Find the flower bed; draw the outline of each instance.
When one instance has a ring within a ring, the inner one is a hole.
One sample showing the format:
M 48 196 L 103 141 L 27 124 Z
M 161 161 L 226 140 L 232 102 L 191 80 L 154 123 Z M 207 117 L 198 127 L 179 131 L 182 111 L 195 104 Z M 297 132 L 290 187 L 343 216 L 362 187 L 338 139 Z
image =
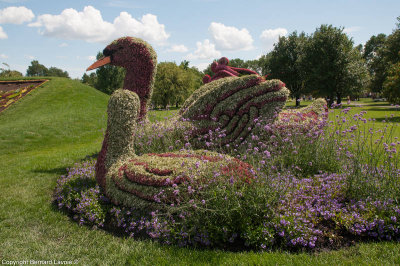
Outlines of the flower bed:
M 261 250 L 275 248 L 294 250 L 317 250 L 338 248 L 359 241 L 400 241 L 400 160 L 398 150 L 400 142 L 397 138 L 390 139 L 386 129 L 379 131 L 364 128 L 365 112 L 350 117 L 346 115 L 349 109 L 344 109 L 334 122 L 319 120 L 305 133 L 301 125 L 295 123 L 295 128 L 283 127 L 278 123 L 270 124 L 259 120 L 255 121 L 256 133 L 247 140 L 223 149 L 237 159 L 233 165 L 218 165 L 222 162 L 215 155 L 190 155 L 188 151 L 169 152 L 176 149 L 191 148 L 183 136 L 176 144 L 172 138 L 158 147 L 157 153 L 134 159 L 126 169 L 137 168 L 126 172 L 129 179 L 142 182 L 152 194 L 152 200 L 162 199 L 158 195 L 168 183 L 168 201 L 154 204 L 124 206 L 112 204 L 95 183 L 94 170 L 95 161 L 81 163 L 68 170 L 68 175 L 59 178 L 54 196 L 59 207 L 68 211 L 79 223 L 118 231 L 131 236 L 146 236 L 166 244 L 233 249 L 249 249 Z M 207 172 L 207 178 L 200 183 L 190 179 L 177 179 L 172 175 L 175 167 L 170 158 L 176 159 L 175 164 L 189 163 L 196 172 L 196 163 L 204 161 L 217 164 L 218 168 L 212 167 Z M 138 137 L 137 146 L 153 141 L 150 134 Z M 157 130 L 152 134 L 168 135 L 169 130 L 175 130 L 172 126 Z M 136 174 L 129 177 L 130 173 L 140 173 L 156 177 L 141 179 Z M 163 158 L 165 164 L 153 163 Z M 190 156 L 191 162 L 185 162 Z
M 48 80 L 29 80 L 27 81 L 0 81 L 0 112 L 4 110 L 17 101 Z

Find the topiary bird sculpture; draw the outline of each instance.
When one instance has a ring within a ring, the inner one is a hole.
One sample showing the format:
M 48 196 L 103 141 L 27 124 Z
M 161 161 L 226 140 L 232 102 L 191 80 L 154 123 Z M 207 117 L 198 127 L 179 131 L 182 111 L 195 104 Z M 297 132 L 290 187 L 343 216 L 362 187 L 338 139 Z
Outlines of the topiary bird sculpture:
M 114 203 L 132 207 L 146 206 L 173 201 L 172 187 L 178 185 L 189 177 L 196 180 L 204 180 L 201 173 L 218 170 L 222 173 L 228 172 L 232 169 L 240 169 L 239 177 L 247 182 L 253 178 L 250 165 L 226 155 L 203 150 L 154 154 L 136 155 L 134 149 L 135 133 L 139 122 L 147 123 L 147 116 L 148 104 L 151 98 L 156 73 L 157 57 L 153 48 L 146 42 L 140 39 L 131 37 L 124 37 L 114 41 L 105 48 L 103 52 L 104 57 L 90 66 L 87 70 L 91 70 L 107 64 L 124 67 L 126 72 L 123 88 L 114 92 L 109 101 L 107 127 L 101 150 L 99 154 L 96 166 L 96 180 L 105 193 Z M 228 67 L 228 62 L 225 57 L 214 63 L 213 70 L 216 74 L 212 77 L 205 78 L 206 84 L 195 91 L 186 101 L 175 119 L 189 121 L 195 128 L 192 139 L 207 134 L 210 130 L 221 129 L 225 132 L 221 139 L 222 145 L 245 140 L 253 130 L 256 119 L 260 117 L 272 120 L 284 105 L 289 94 L 284 84 L 278 80 L 268 80 L 252 71 Z M 197 171 L 194 175 L 192 169 L 197 168 L 199 159 L 203 162 L 204 171 Z M 239 74 L 250 74 L 243 76 Z

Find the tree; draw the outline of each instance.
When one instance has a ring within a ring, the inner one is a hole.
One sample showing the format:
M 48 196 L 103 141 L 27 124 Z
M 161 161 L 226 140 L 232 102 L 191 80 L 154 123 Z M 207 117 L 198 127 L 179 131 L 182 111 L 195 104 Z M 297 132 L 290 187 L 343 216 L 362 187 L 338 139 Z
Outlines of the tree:
M 360 89 L 360 84 L 365 83 L 365 65 L 358 50 L 353 48 L 353 41 L 343 32 L 343 28 L 337 28 L 330 25 L 321 25 L 313 34 L 310 40 L 305 47 L 303 64 L 307 70 L 306 75 L 306 85 L 308 90 L 312 92 L 314 96 L 320 96 L 328 98 L 328 104 L 331 106 L 335 97 L 337 98 L 337 103 L 340 104 L 343 97 L 348 96 L 355 93 L 356 88 Z M 360 68 L 354 71 L 353 67 L 356 67 Z
M 24 75 L 20 72 L 15 70 L 10 70 L 10 66 L 6 63 L 1 63 L 6 66 L 7 66 L 8 69 L 2 68 L 0 68 L 0 78 L 13 77 L 21 77 Z
M 300 97 L 303 92 L 305 71 L 304 65 L 302 64 L 304 47 L 308 39 L 304 32 L 298 35 L 296 30 L 287 37 L 284 36 L 280 37 L 278 42 L 271 53 L 269 60 L 270 77 L 279 79 L 286 83 L 286 87 L 290 90 L 292 95 L 296 98 L 296 106 L 299 106 L 300 102 Z
M 386 63 L 391 65 L 400 62 L 400 15 L 398 18 L 397 16 L 398 23 L 396 23 L 397 27 L 393 31 L 387 38 L 385 44 L 383 48 L 383 54 Z
M 95 85 L 97 81 L 97 76 L 95 72 L 91 72 L 93 73 L 90 73 L 90 75 L 86 75 L 88 74 L 84 73 L 81 79 L 81 82 L 90 86 L 95 87 Z
M 27 70 L 27 76 L 45 76 L 62 77 L 69 78 L 69 75 L 67 71 L 63 71 L 63 70 L 56 67 L 50 67 L 49 69 L 43 65 L 38 62 L 37 60 L 33 60 Z
M 270 62 L 272 54 L 271 52 L 265 55 L 263 55 L 257 60 L 258 62 L 258 70 L 257 72 L 265 76 L 266 74 L 269 78 L 271 73 Z
M 369 75 L 366 64 L 358 45 L 349 53 L 349 63 L 346 68 L 346 74 L 343 79 L 343 86 L 342 84 L 343 92 L 343 96 L 349 96 L 352 98 L 359 98 L 361 93 L 368 85 L 370 76 Z
M 105 93 L 110 95 L 116 90 L 123 87 L 124 78 L 126 73 L 125 69 L 121 67 L 113 66 L 109 64 L 103 66 L 96 69 L 96 72 L 97 80 L 95 84 L 95 88 Z M 97 59 L 99 59 L 103 57 L 103 55 L 100 51 L 97 55 Z
M 384 83 L 383 88 L 384 86 L 383 92 L 384 96 L 388 99 L 389 102 L 396 104 L 400 104 L 400 62 L 396 64 L 393 64 L 391 68 L 389 69 L 388 76 Z
M 50 67 L 47 72 L 46 76 L 61 77 L 70 78 L 68 72 L 66 71 L 62 71 L 64 70 L 54 67 Z
M 202 82 L 202 73 L 195 68 L 188 68 L 189 62 L 184 60 L 178 67 L 175 62 L 163 62 L 158 64 L 152 100 L 153 104 L 165 108 L 169 105 L 175 105 L 177 108 L 181 104 L 192 94 L 194 90 L 201 86 Z
M 27 76 L 47 76 L 48 72 L 48 70 L 44 65 L 40 64 L 37 60 L 33 60 L 27 70 Z
M 370 91 L 378 93 L 382 91 L 383 83 L 386 78 L 387 66 L 385 62 L 383 48 L 384 48 L 387 36 L 381 33 L 376 36 L 372 36 L 365 44 L 363 53 L 363 57 L 366 61 L 368 70 L 371 78 L 368 87 Z
M 171 62 L 163 62 L 158 64 L 157 68 L 157 72 L 154 86 L 154 90 L 152 99 L 154 106 L 161 106 L 165 109 L 168 105 L 176 101 L 176 95 L 182 88 L 184 82 L 181 74 L 180 69 L 175 63 Z

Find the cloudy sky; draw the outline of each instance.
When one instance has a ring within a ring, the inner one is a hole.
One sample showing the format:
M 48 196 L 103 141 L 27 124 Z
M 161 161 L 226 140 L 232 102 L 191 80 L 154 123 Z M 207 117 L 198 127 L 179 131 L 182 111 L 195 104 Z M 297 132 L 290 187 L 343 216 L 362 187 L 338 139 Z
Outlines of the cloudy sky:
M 157 52 L 159 61 L 174 61 L 179 64 L 182 60 L 189 60 L 191 65 L 202 69 L 214 59 L 223 56 L 230 58 L 255 59 L 271 50 L 278 37 L 295 31 L 311 33 L 322 24 L 331 24 L 337 27 L 343 27 L 345 32 L 352 38 L 355 44 L 363 44 L 373 35 L 381 33 L 390 34 L 395 27 L 396 17 L 400 15 L 400 0 L 394 0 L 281 0 L 250 0 L 246 1 L 226 0 L 116 0 L 70 0 L 66 1 L 46 0 L 0 0 L 0 61 L 25 74 L 27 68 L 32 60 L 36 60 L 48 67 L 54 66 L 68 71 L 72 78 L 80 78 L 88 66 L 93 62 L 98 51 L 102 51 L 109 42 L 119 37 L 126 36 L 139 37 L 151 43 Z

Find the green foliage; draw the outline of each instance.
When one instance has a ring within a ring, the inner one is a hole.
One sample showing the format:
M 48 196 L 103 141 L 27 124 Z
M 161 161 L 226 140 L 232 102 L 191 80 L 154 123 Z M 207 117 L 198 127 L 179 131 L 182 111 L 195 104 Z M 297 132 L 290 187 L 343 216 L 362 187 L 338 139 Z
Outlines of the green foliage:
M 372 36 L 367 42 L 364 47 L 364 51 L 363 56 L 367 63 L 368 70 L 371 77 L 371 79 L 368 85 L 370 91 L 378 93 L 382 91 L 384 81 L 386 77 L 387 64 L 386 63 L 383 56 L 383 51 L 385 44 L 387 38 L 386 35 L 381 33 L 376 36 Z
M 67 71 L 64 71 L 58 68 L 54 67 L 50 67 L 47 72 L 46 76 L 62 77 L 69 78 L 69 75 Z
M 126 69 L 108 64 L 103 66 L 96 69 L 96 73 L 97 79 L 95 83 L 95 88 L 98 90 L 110 95 L 116 90 L 123 87 L 124 78 L 126 73 Z M 99 59 L 103 57 L 103 53 L 99 52 L 96 58 Z
M 46 76 L 48 71 L 48 70 L 44 65 L 40 64 L 37 60 L 34 60 L 30 63 L 32 64 L 28 67 L 26 75 L 29 76 Z
M 88 74 L 84 73 L 81 79 L 81 82 L 88 85 L 92 87 L 96 87 L 95 86 L 97 82 L 97 74 L 95 72 L 91 72 L 93 73 L 90 73 L 90 75 L 86 75 Z
M 62 213 L 55 211 L 55 207 L 50 204 L 50 196 L 53 192 L 56 180 L 60 175 L 65 173 L 64 169 L 88 155 L 97 153 L 100 147 L 106 120 L 104 115 L 107 104 L 107 96 L 95 90 L 74 81 L 63 79 L 52 79 L 42 89 L 31 93 L 29 97 L 0 115 L 0 199 L 0 212 L 1 222 L 0 239 L 7 239 L 0 242 L 1 255 L 4 260 L 17 260 L 35 258 L 48 261 L 48 253 L 56 260 L 75 260 L 81 264 L 111 264 L 116 265 L 122 263 L 148 265 L 260 265 L 268 263 L 281 265 L 358 264 L 369 263 L 375 265 L 395 265 L 400 263 L 400 244 L 395 241 L 389 242 L 375 242 L 361 243 L 338 250 L 314 253 L 302 252 L 291 253 L 279 250 L 266 252 L 229 252 L 222 250 L 197 249 L 163 245 L 146 240 L 119 237 L 114 234 L 78 226 Z M 377 111 L 367 112 L 375 117 L 377 126 L 383 125 L 381 120 L 391 113 L 387 107 Z M 364 106 L 354 108 L 354 112 L 376 107 Z M 400 116 L 398 110 L 394 116 Z M 369 105 L 374 103 L 365 102 Z
M 383 91 L 383 95 L 387 98 L 389 102 L 396 104 L 400 104 L 400 62 L 396 64 L 393 64 L 391 68 L 389 69 L 388 76 L 385 81 L 383 87 L 384 87 Z
M 400 29 L 399 24 L 398 22 L 397 27 L 397 28 L 393 30 L 392 34 L 389 35 L 386 40 L 385 43 L 383 50 L 383 55 L 386 63 L 390 64 L 394 64 L 398 62 L 400 62 Z M 400 22 L 400 16 L 396 19 Z
M 307 70 L 307 77 L 306 82 L 307 90 L 311 91 L 316 96 L 321 96 L 329 98 L 329 107 L 332 104 L 335 97 L 337 98 L 337 104 L 341 103 L 342 97 L 353 94 L 362 87 L 359 85 L 365 82 L 365 68 L 358 51 L 354 52 L 353 41 L 344 33 L 342 28 L 337 28 L 330 25 L 321 25 L 314 33 L 305 48 L 305 56 L 304 63 Z
M 372 36 L 368 41 L 365 46 L 363 57 L 367 60 L 368 66 L 369 71 L 371 76 L 371 80 L 369 85 L 370 91 L 380 93 L 384 87 L 385 80 L 389 78 L 389 72 L 393 72 L 392 68 L 394 64 L 400 62 L 400 30 L 399 23 L 397 23 L 397 28 L 393 30 L 392 34 L 387 36 L 384 34 L 380 34 L 376 36 Z M 396 19 L 400 22 L 400 16 Z M 386 93 L 387 95 L 387 89 L 385 89 Z
M 188 67 L 189 62 L 182 62 L 180 66 L 178 66 L 173 62 L 162 62 L 158 64 L 154 87 L 152 102 L 155 107 L 160 106 L 165 109 L 169 105 L 174 105 L 177 107 L 183 103 L 192 93 L 195 90 L 201 85 L 201 73 L 195 69 Z
M 259 73 L 262 75 L 267 75 L 269 76 L 271 72 L 270 63 L 271 58 L 272 54 L 271 51 L 270 53 L 263 55 L 258 59 Z
M 304 55 L 303 51 L 308 39 L 303 31 L 299 36 L 296 31 L 286 37 L 284 36 L 280 37 L 278 43 L 275 45 L 268 62 L 270 73 L 270 77 L 282 80 L 290 91 L 292 96 L 296 98 L 296 106 L 300 106 L 300 101 L 299 101 L 301 94 L 304 94 L 304 83 L 306 70 L 302 62 Z
M 2 64 L 6 66 L 9 69 L 1 68 L 0 69 L 0 78 L 18 78 L 23 76 L 24 75 L 20 72 L 15 70 L 11 70 L 9 65 L 8 64 L 3 62 Z
M 38 60 L 33 60 L 27 70 L 26 76 L 45 76 L 62 77 L 69 78 L 69 76 L 68 72 L 55 67 L 50 67 L 49 69 L 43 65 L 38 62 Z
M 1 70 L 2 70 L 0 74 L 0 78 L 16 78 L 23 77 L 23 74 L 21 72 L 14 70 L 6 70 L 0 69 Z

